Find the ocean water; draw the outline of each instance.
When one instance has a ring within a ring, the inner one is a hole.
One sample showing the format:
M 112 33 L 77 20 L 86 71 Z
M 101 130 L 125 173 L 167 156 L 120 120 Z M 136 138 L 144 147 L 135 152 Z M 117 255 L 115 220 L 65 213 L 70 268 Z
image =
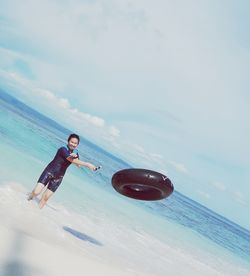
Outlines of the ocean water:
M 54 243 L 68 250 L 84 252 L 98 261 L 120 266 L 136 275 L 194 275 L 250 275 L 250 232 L 175 191 L 169 198 L 157 202 L 138 201 L 124 197 L 114 191 L 111 184 L 111 176 L 118 170 L 131 166 L 86 140 L 82 137 L 79 149 L 81 159 L 92 162 L 97 165 L 102 165 L 103 169 L 94 173 L 85 168 L 78 169 L 72 165 L 68 170 L 61 186 L 43 210 L 38 210 L 36 201 L 30 202 L 26 201 L 26 193 L 32 189 L 45 166 L 51 161 L 58 148 L 65 144 L 68 134 L 72 132 L 59 125 L 52 120 L 42 115 L 0 90 L 0 162 L 1 166 L 0 183 L 0 217 L 2 224 L 20 229 L 33 237 L 50 243 Z

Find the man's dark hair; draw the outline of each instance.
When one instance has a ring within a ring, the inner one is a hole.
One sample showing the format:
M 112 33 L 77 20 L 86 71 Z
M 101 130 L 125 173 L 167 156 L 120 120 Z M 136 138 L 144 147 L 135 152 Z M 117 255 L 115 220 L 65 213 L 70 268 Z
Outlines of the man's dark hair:
M 79 139 L 78 140 L 78 145 L 80 142 L 80 137 L 76 134 L 72 133 L 74 134 L 70 134 L 68 138 L 68 142 L 73 138 Z

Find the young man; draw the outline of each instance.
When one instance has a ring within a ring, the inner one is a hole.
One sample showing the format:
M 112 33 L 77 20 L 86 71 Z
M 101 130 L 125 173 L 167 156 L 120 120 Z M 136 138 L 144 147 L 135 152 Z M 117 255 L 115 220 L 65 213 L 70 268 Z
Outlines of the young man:
M 97 167 L 90 163 L 79 160 L 79 155 L 76 149 L 79 144 L 80 140 L 79 136 L 75 134 L 71 134 L 68 138 L 68 142 L 67 146 L 59 148 L 54 158 L 47 166 L 42 173 L 40 177 L 36 186 L 30 194 L 27 200 L 31 200 L 38 195 L 39 195 L 45 186 L 48 185 L 47 188 L 43 194 L 39 203 L 39 207 L 41 210 L 48 200 L 57 189 L 61 183 L 64 175 L 71 162 L 79 167 L 84 166 L 94 171 L 98 169 Z

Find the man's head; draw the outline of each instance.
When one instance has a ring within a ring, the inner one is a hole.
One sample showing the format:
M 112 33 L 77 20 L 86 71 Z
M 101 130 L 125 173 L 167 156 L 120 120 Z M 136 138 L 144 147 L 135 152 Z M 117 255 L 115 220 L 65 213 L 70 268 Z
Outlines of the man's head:
M 77 147 L 80 142 L 80 137 L 76 134 L 70 134 L 68 138 L 68 147 L 72 150 L 73 150 Z

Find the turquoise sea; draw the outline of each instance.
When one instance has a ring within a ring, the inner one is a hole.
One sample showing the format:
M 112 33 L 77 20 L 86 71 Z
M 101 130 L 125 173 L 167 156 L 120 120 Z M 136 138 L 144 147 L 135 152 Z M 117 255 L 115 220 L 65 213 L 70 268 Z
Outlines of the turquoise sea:
M 21 225 L 27 233 L 46 242 L 55 242 L 73 247 L 87 252 L 94 258 L 101 259 L 109 263 L 116 262 L 129 271 L 140 272 L 151 275 L 198 275 L 250 275 L 250 231 L 217 214 L 176 191 L 167 199 L 153 202 L 132 200 L 116 193 L 111 184 L 112 175 L 118 170 L 131 167 L 130 165 L 83 138 L 85 133 L 81 133 L 81 142 L 79 148 L 80 158 L 103 167 L 95 173 L 85 168 L 80 169 L 72 165 L 68 170 L 62 184 L 45 208 L 40 211 L 41 216 L 39 228 L 33 233 L 26 224 Z M 29 215 L 26 201 L 22 200 L 34 186 L 42 171 L 53 158 L 58 148 L 65 144 L 68 136 L 72 132 L 51 119 L 44 116 L 6 93 L 7 91 L 0 90 L 0 164 L 1 168 L 0 181 L 0 217 L 3 224 L 16 225 L 21 223 L 23 215 L 27 220 Z

